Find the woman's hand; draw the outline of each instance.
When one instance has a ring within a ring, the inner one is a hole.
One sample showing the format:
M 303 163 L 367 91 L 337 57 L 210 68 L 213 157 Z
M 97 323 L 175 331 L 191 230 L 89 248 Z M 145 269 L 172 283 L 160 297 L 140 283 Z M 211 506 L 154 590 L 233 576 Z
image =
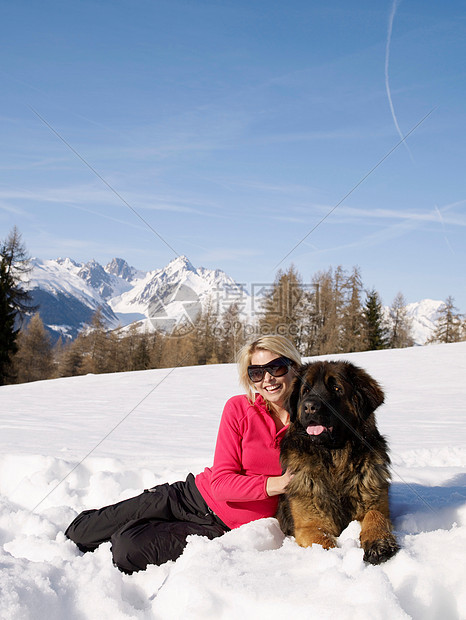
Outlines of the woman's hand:
M 287 469 L 281 476 L 271 477 L 268 478 L 266 484 L 266 491 L 269 496 L 273 496 L 282 494 L 286 491 L 286 487 L 293 477 L 293 474 Z

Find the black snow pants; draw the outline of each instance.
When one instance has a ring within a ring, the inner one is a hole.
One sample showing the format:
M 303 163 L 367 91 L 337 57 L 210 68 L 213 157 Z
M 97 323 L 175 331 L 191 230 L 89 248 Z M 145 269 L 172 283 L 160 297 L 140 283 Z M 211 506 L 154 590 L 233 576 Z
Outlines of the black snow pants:
M 159 485 L 145 491 L 136 497 L 96 510 L 87 510 L 78 515 L 66 530 L 65 535 L 75 543 L 82 552 L 93 551 L 103 542 L 111 541 L 112 547 L 113 562 L 122 572 L 129 573 L 145 569 L 148 564 L 162 564 L 169 560 L 176 560 L 185 548 L 187 535 L 194 534 L 205 536 L 211 539 L 222 535 L 229 529 L 211 510 L 205 502 L 195 484 L 194 476 L 190 473 L 185 481 Z

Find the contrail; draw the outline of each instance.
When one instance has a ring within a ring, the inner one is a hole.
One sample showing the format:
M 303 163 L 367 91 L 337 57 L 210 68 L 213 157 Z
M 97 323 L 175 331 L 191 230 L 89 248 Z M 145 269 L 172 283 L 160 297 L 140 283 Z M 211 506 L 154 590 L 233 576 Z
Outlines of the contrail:
M 389 81 L 389 64 L 390 48 L 393 25 L 393 23 L 396 12 L 398 6 L 399 0 L 393 0 L 391 11 L 389 18 L 385 57 L 385 85 L 390 108 L 392 116 L 395 126 L 400 138 L 404 138 L 403 134 L 399 126 L 396 116 L 392 100 Z M 406 141 L 403 141 L 412 161 L 414 162 L 412 154 Z
M 281 261 L 274 266 L 273 270 L 275 270 L 317 229 L 351 194 L 390 156 L 433 112 L 437 108 L 434 107 L 404 136 L 402 138 L 395 146 L 390 149 L 376 165 L 372 167 L 344 197 L 322 217 L 306 235 L 297 243 L 294 246 L 281 260 Z
M 452 246 L 451 245 L 446 233 L 445 223 L 442 215 L 437 205 L 435 205 L 435 209 L 437 213 L 442 227 L 443 233 L 444 238 L 447 245 L 451 251 L 453 255 L 456 255 L 454 250 Z

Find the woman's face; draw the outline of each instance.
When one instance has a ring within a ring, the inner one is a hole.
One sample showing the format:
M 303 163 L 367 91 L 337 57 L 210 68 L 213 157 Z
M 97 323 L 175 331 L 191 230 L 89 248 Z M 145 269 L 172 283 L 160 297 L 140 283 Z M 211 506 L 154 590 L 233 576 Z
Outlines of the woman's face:
M 265 372 L 263 379 L 259 382 L 253 384 L 255 391 L 259 393 L 264 399 L 271 403 L 279 406 L 283 406 L 284 400 L 287 394 L 293 378 L 293 374 L 289 369 L 286 374 L 279 377 L 274 377 L 267 372 Z M 264 365 L 279 357 L 276 353 L 266 350 L 259 349 L 252 354 L 250 364 L 253 365 Z

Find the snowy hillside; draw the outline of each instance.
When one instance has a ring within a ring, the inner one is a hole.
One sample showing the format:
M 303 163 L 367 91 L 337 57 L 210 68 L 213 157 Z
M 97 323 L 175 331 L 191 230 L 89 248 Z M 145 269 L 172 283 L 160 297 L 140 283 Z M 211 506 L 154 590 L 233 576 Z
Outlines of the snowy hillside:
M 370 371 L 386 390 L 386 402 L 378 411 L 378 425 L 390 442 L 393 465 L 391 508 L 401 551 L 381 567 L 364 565 L 358 542 L 358 525 L 353 522 L 339 538 L 339 547 L 328 552 L 319 547 L 303 549 L 282 535 L 273 517 L 248 524 L 213 541 L 192 537 L 180 559 L 129 577 L 112 567 L 109 542 L 94 553 L 82 555 L 62 532 L 79 511 L 124 499 L 160 482 L 178 480 L 211 464 L 218 424 L 224 402 L 239 389 L 234 365 L 154 370 L 124 374 L 76 377 L 0 388 L 0 617 L 10 620 L 218 620 L 342 619 L 347 620 L 458 620 L 466 618 L 466 380 L 466 342 L 326 357 L 348 359 Z

